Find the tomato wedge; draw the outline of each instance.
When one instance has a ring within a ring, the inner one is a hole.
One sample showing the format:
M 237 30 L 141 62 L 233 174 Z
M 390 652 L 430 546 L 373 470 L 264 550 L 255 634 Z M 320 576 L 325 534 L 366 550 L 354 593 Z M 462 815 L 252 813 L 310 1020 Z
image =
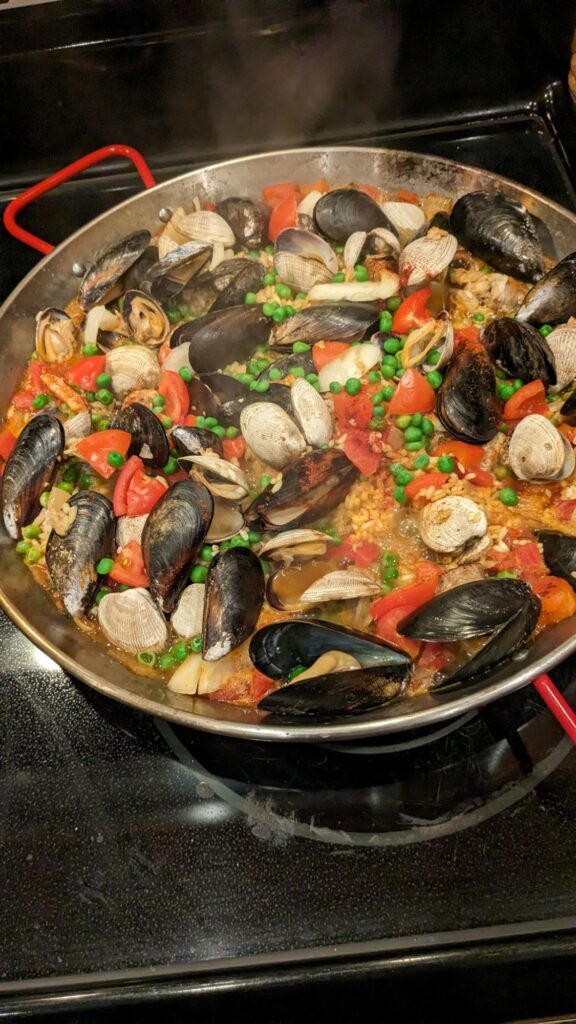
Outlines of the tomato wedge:
M 80 361 L 66 371 L 65 378 L 68 383 L 78 386 L 86 391 L 96 391 L 96 380 L 99 375 L 105 372 L 106 362 L 106 358 L 103 354 L 102 356 L 93 356 Z
M 537 544 L 531 541 L 523 544 L 514 544 L 508 552 L 502 552 L 492 548 L 489 553 L 490 560 L 495 563 L 499 570 L 514 570 L 523 580 L 530 581 L 535 577 L 541 577 L 547 574 L 547 569 Z M 508 545 L 511 542 L 507 538 Z
M 144 563 L 141 546 L 137 541 L 133 540 L 123 547 L 117 554 L 114 565 L 109 574 L 110 578 L 121 584 L 133 587 L 141 587 L 148 588 L 149 580 Z
M 369 476 L 375 473 L 378 468 L 381 456 L 378 452 L 374 452 L 371 447 L 368 434 L 362 430 L 348 429 L 345 441 L 342 449 L 348 458 L 359 470 L 365 476 Z
M 543 626 L 550 625 L 576 613 L 576 595 L 568 582 L 564 579 L 552 576 L 548 576 L 529 580 L 530 586 L 540 599 L 541 603 L 541 608 L 537 625 Z
M 470 470 L 479 466 L 481 461 L 485 454 L 485 449 L 480 446 L 453 439 L 446 441 L 436 446 L 431 454 L 435 457 L 439 457 L 444 455 L 451 456 L 461 463 L 466 470 Z
M 417 371 L 411 368 L 404 372 L 389 403 L 388 410 L 389 415 L 412 414 L 416 412 L 426 413 L 434 410 L 436 398 L 434 390 L 425 378 Z
M 414 328 L 421 326 L 431 318 L 431 313 L 425 307 L 431 296 L 431 287 L 426 287 L 413 293 L 402 302 L 394 314 L 391 331 L 395 334 L 404 335 Z
M 115 467 L 110 465 L 106 459 L 111 452 L 117 452 L 125 457 L 132 440 L 131 436 L 127 431 L 112 429 L 92 433 L 76 443 L 76 451 L 78 455 L 106 479 L 110 478 L 116 471 Z
M 328 183 L 323 179 L 318 179 L 318 180 L 308 185 L 300 185 L 299 190 L 303 198 L 312 192 L 317 191 L 324 193 L 328 191 Z
M 245 451 L 245 442 L 242 436 L 239 436 L 233 439 L 224 438 L 223 443 L 223 450 L 224 458 L 229 461 L 234 458 L 238 459 L 242 457 Z
M 356 186 L 357 190 L 362 192 L 366 194 L 375 201 L 378 202 L 380 197 L 380 190 L 375 186 L 368 184 L 361 184 Z
M 380 553 L 380 547 L 375 543 L 368 541 L 363 541 L 353 542 L 348 538 L 344 538 L 341 544 L 336 547 L 334 553 L 339 561 L 345 560 L 352 561 L 359 567 L 366 567 L 372 565 L 378 560 Z
M 437 490 L 441 488 L 449 478 L 449 474 L 433 471 L 414 478 L 405 488 L 406 497 L 413 502 L 421 492 L 432 487 Z
M 297 215 L 298 197 L 295 193 L 288 196 L 276 205 L 273 210 L 270 219 L 268 229 L 268 234 L 271 242 L 275 242 L 281 231 L 289 227 L 295 226 L 297 221 Z
M 576 499 L 560 499 L 553 503 L 552 508 L 557 518 L 564 522 L 569 522 L 573 514 L 576 510 Z
M 372 604 L 370 608 L 370 614 L 374 620 L 378 621 L 391 610 L 398 608 L 404 609 L 404 616 L 408 615 L 410 611 L 429 601 L 435 595 L 439 576 L 435 575 L 428 578 L 422 578 L 421 581 L 392 591 Z
M 17 391 L 12 397 L 11 403 L 15 408 L 25 410 L 31 410 L 33 399 L 36 397 L 34 391 L 27 389 Z
M 341 431 L 347 431 L 352 428 L 364 429 L 368 427 L 373 415 L 373 404 L 369 395 L 363 388 L 357 395 L 350 395 L 344 390 L 332 396 L 338 425 Z
M 471 326 L 455 330 L 455 343 L 475 343 L 480 341 L 480 329 L 474 326 Z
M 16 439 L 9 429 L 5 429 L 0 432 L 0 457 L 5 461 L 7 461 L 10 454 L 16 443 Z
M 276 207 L 281 202 L 285 199 L 290 197 L 298 192 L 298 185 L 294 182 L 287 182 L 273 185 L 267 187 L 262 190 L 263 199 L 266 204 L 272 207 Z
M 548 415 L 548 406 L 545 400 L 545 387 L 542 381 L 536 380 L 524 385 L 507 400 L 504 407 L 503 415 L 505 420 L 518 420 L 530 414 Z
M 144 465 L 141 459 L 134 455 L 129 458 L 119 474 L 114 491 L 113 502 L 115 516 L 127 515 L 132 516 L 143 515 L 149 512 L 166 492 L 168 486 L 162 478 L 150 477 L 144 471 Z
M 336 342 L 320 341 L 313 345 L 312 352 L 312 356 L 316 371 L 320 371 L 323 367 L 344 353 L 350 347 L 348 342 Z
M 397 629 L 398 623 L 409 615 L 412 611 L 416 610 L 417 605 L 405 605 L 391 609 L 378 619 L 376 626 L 376 633 L 380 638 L 404 651 L 407 654 L 414 659 L 418 656 L 421 648 L 421 642 L 402 636 Z
M 411 191 L 402 189 L 398 189 L 396 194 L 396 198 L 398 202 L 406 202 L 415 204 L 419 206 L 420 200 L 417 194 Z
M 158 388 L 159 393 L 165 400 L 164 414 L 172 420 L 173 424 L 182 425 L 189 410 L 190 400 L 188 389 L 182 377 L 173 371 L 166 370 L 161 373 Z
M 36 395 L 45 391 L 46 389 L 42 379 L 43 372 L 52 372 L 55 367 L 52 367 L 39 360 L 30 360 L 28 366 L 28 370 L 30 378 L 30 388 L 34 393 Z

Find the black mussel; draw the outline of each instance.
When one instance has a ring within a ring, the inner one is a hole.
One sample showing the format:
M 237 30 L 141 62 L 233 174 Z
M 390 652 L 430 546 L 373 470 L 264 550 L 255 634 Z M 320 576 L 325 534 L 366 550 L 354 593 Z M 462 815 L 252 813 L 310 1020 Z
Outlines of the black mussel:
M 2 490 L 1 497 L 2 516 L 6 532 L 15 540 L 19 540 L 21 528 L 31 522 L 40 510 L 40 495 L 49 485 L 57 464 L 63 453 L 65 438 L 63 426 L 55 416 L 42 414 L 35 417 L 25 426 L 8 458 L 1 481 Z
M 534 220 L 523 205 L 500 193 L 477 191 L 465 195 L 456 201 L 450 215 L 450 229 L 464 248 L 496 270 L 522 280 L 534 283 L 542 277 L 545 270 L 539 238 Z
M 433 228 L 437 228 L 449 234 L 451 233 L 450 218 L 449 214 L 446 212 L 441 210 L 436 212 L 430 220 L 425 223 L 419 231 L 415 234 L 411 240 L 413 241 L 420 238 L 426 237 L 429 231 Z
M 542 251 L 547 258 L 553 261 L 558 260 L 555 242 L 552 233 L 546 224 L 536 215 L 532 212 L 531 216 L 534 223 Z
M 75 516 L 69 529 L 64 536 L 52 530 L 47 543 L 45 557 L 52 584 L 62 601 L 67 612 L 73 617 L 87 613 L 92 604 L 101 579 L 95 568 L 100 559 L 113 557 L 115 549 L 115 518 L 110 500 L 102 494 L 90 490 L 73 495 L 68 501 L 71 510 L 75 510 Z
M 281 487 L 274 491 L 271 484 L 258 495 L 247 511 L 247 518 L 256 520 L 271 529 L 286 527 L 296 528 L 313 522 L 325 516 L 342 501 L 359 472 L 342 451 L 329 448 L 305 453 L 292 461 L 283 471 Z
M 197 315 L 204 315 L 211 310 L 213 305 L 223 293 L 228 292 L 231 296 L 234 291 L 234 282 L 237 277 L 245 272 L 248 264 L 259 274 L 264 270 L 259 262 L 245 257 L 234 257 L 228 260 L 223 261 L 213 270 L 204 271 L 188 282 L 183 292 L 183 299 Z M 229 302 L 227 297 L 221 308 L 241 304 L 238 300 L 236 303 Z M 245 290 L 257 291 L 260 285 Z
M 354 189 L 337 189 L 326 193 L 319 199 L 314 208 L 314 223 L 317 230 L 333 241 L 345 242 L 353 232 L 361 231 L 368 232 L 377 227 L 384 227 L 397 233 L 378 204 L 365 193 Z
M 360 341 L 378 327 L 378 308 L 374 305 L 363 303 L 349 302 L 351 303 L 325 304 L 318 306 L 312 306 L 298 312 L 293 316 L 274 326 L 270 338 L 270 344 L 284 347 L 292 345 L 294 341 L 302 341 L 312 344 L 318 341 L 328 339 L 332 341 Z
M 307 668 L 328 652 L 337 651 L 355 658 L 363 669 L 388 665 L 409 665 L 412 661 L 404 652 L 386 643 L 378 637 L 321 620 L 295 618 L 270 624 L 257 631 L 251 639 L 249 652 L 252 662 L 259 671 L 275 680 L 286 679 L 297 665 Z
M 255 348 L 268 342 L 270 331 L 270 320 L 261 313 L 260 307 L 253 305 L 242 305 L 212 312 L 193 321 L 182 324 L 171 334 L 170 343 L 172 347 L 184 343 L 189 343 L 189 359 L 196 372 L 201 374 L 220 369 L 232 362 L 244 362 L 251 354 Z
M 274 376 L 278 381 L 290 375 L 291 368 L 297 368 L 303 370 L 305 376 L 316 372 L 316 368 L 310 351 L 296 354 L 292 353 L 281 357 L 269 363 L 258 376 L 258 380 L 269 380 L 271 371 L 276 370 Z M 281 376 L 277 377 L 278 372 Z
M 280 716 L 300 717 L 307 716 L 323 719 L 365 713 L 387 704 L 400 695 L 407 681 L 409 673 L 406 665 L 390 665 L 383 667 L 350 670 L 298 680 L 269 693 L 259 702 L 258 709 Z
M 219 457 L 223 457 L 223 447 L 222 440 L 212 431 L 204 428 L 185 426 L 174 426 L 171 432 L 171 438 L 178 454 L 182 456 L 191 455 L 202 455 L 209 451 L 215 452 Z
M 264 575 L 260 561 L 249 548 L 237 547 L 222 551 L 213 558 L 210 564 L 206 584 L 202 635 L 203 639 L 203 659 L 209 661 L 218 660 L 228 654 L 246 640 L 252 633 L 258 620 L 264 597 Z
M 572 426 L 576 426 L 576 390 L 565 400 L 560 409 L 561 416 Z
M 542 277 L 526 295 L 516 315 L 518 320 L 544 324 L 554 324 L 563 323 L 576 314 L 576 252 L 568 255 Z
M 169 455 L 169 445 L 167 436 L 163 426 L 159 419 L 149 408 L 140 403 L 135 402 L 122 407 L 115 415 L 111 423 L 111 428 L 127 431 L 131 435 L 132 439 L 128 452 L 129 455 L 138 455 L 146 465 L 156 468 L 161 468 L 166 465 Z
M 537 530 L 536 535 L 542 547 L 544 561 L 551 573 L 564 579 L 576 590 L 576 537 L 553 530 Z
M 214 311 L 233 307 L 243 303 L 248 292 L 255 293 L 262 289 L 265 272 L 264 268 L 257 260 L 246 259 L 242 261 L 244 265 L 226 288 L 222 290 L 210 308 Z
M 144 292 L 135 290 L 130 290 L 125 293 L 123 311 L 123 317 L 134 341 L 140 344 L 145 344 L 152 347 L 161 345 L 169 333 L 171 328 L 170 321 L 161 306 L 149 295 Z
M 442 424 L 452 435 L 467 442 L 481 444 L 487 442 L 497 433 L 500 420 L 500 403 L 496 394 L 496 379 L 493 366 L 484 348 L 480 344 L 460 346 L 449 361 L 443 383 L 437 394 L 436 413 Z
M 519 580 L 505 579 L 482 579 L 456 587 L 435 597 L 398 624 L 398 632 L 411 638 L 434 642 L 464 641 L 479 637 L 488 638 L 469 655 L 460 654 L 439 679 L 439 683 L 461 682 L 481 673 L 509 657 L 529 638 L 536 625 L 541 605 L 528 585 Z
M 131 234 L 97 257 L 95 261 L 85 274 L 80 285 L 78 296 L 79 303 L 83 310 L 87 311 L 102 301 L 111 289 L 139 258 L 148 247 L 151 238 L 150 231 L 142 230 Z
M 194 376 L 188 384 L 188 389 L 190 400 L 190 410 L 192 414 L 196 415 L 217 417 L 220 406 L 220 401 L 207 384 L 202 381 L 199 376 Z
M 205 385 L 209 388 L 219 403 L 223 404 L 244 395 L 246 391 L 246 385 L 230 374 L 219 371 L 200 374 L 200 378 Z
M 158 262 L 159 256 L 157 245 L 151 245 L 146 248 L 142 254 L 129 269 L 124 276 L 123 283 L 125 290 L 133 290 L 140 291 L 143 282 L 152 266 Z
M 292 402 L 291 389 L 288 385 L 272 382 L 265 394 L 251 391 L 245 387 L 242 395 L 221 405 L 218 411 L 218 418 L 221 425 L 226 426 L 238 426 L 240 422 L 240 416 L 242 411 L 246 406 L 265 401 L 279 406 L 292 417 L 294 413 Z
M 213 501 L 209 491 L 201 484 L 190 480 L 179 481 L 170 488 L 149 514 L 142 536 L 142 552 L 150 583 L 150 595 L 165 614 L 172 611 L 182 590 L 186 584 L 190 567 L 207 533 L 213 513 Z
M 483 331 L 482 340 L 491 358 L 512 376 L 526 382 L 540 379 L 546 387 L 556 383 L 556 373 L 554 356 L 546 340 L 540 332 L 529 324 L 505 317 L 492 320 Z
M 246 198 L 236 197 L 229 197 L 216 204 L 216 211 L 229 225 L 233 232 L 238 243 L 250 249 L 258 249 L 264 247 L 268 238 L 268 225 L 269 215 L 265 208 Z
M 165 303 L 180 293 L 188 282 L 205 268 L 210 261 L 212 254 L 212 244 L 202 241 L 190 241 L 174 249 L 149 268 L 148 272 L 141 285 L 142 290 L 150 295 L 159 303 Z

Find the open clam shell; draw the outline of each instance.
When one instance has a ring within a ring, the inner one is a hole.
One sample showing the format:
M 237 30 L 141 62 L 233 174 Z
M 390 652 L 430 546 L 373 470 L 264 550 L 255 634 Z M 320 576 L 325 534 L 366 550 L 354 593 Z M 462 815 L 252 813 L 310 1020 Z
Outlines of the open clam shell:
M 111 387 L 115 396 L 122 399 L 131 391 L 150 389 L 155 389 L 160 375 L 160 369 L 156 355 L 148 347 L 137 345 L 116 347 L 106 354 L 106 372 L 111 376 Z
M 275 252 L 274 259 L 274 269 L 284 282 L 298 291 L 309 292 L 315 285 L 326 284 L 331 281 L 333 274 L 321 259 L 310 255 L 299 255 L 295 253 L 286 251 Z
M 426 218 L 423 209 L 414 203 L 391 201 L 386 201 L 380 204 L 385 215 L 397 232 L 401 242 L 405 244 L 411 239 L 422 229 L 426 222 Z
M 122 592 L 107 594 L 98 604 L 98 621 L 102 632 L 112 645 L 133 654 L 144 650 L 160 652 L 166 645 L 168 633 L 164 618 L 158 609 L 147 590 L 140 588 L 133 588 Z
M 564 326 L 557 328 L 547 336 L 546 341 L 554 359 L 556 374 L 556 384 L 550 388 L 554 391 L 560 391 L 574 383 L 576 376 L 576 328 Z
M 400 282 L 403 287 L 415 287 L 438 277 L 446 271 L 456 252 L 457 246 L 457 240 L 452 234 L 439 233 L 416 239 L 408 244 L 401 253 L 399 259 L 399 268 Z
M 277 469 L 282 469 L 296 456 L 305 451 L 306 440 L 294 421 L 276 404 L 268 402 L 257 402 L 243 409 L 240 416 L 240 426 L 244 439 L 252 450 L 263 462 Z
M 186 587 L 181 593 L 178 603 L 171 616 L 171 625 L 175 632 L 184 639 L 189 640 L 201 633 L 202 627 L 205 590 L 205 584 L 197 583 Z
M 327 403 L 313 386 L 303 378 L 297 378 L 291 389 L 291 398 L 295 416 L 307 443 L 313 447 L 320 448 L 329 443 L 333 433 L 333 418 Z
M 420 523 L 420 535 L 423 542 L 432 550 L 442 553 L 450 553 L 461 549 L 474 538 L 485 536 L 488 526 L 487 518 L 482 508 L 469 498 L 452 495 L 427 504 L 422 513 Z
M 529 481 L 544 481 L 565 479 L 573 473 L 575 466 L 574 450 L 566 437 L 545 417 L 534 413 L 520 420 L 513 432 L 509 444 L 508 459 L 513 472 L 519 479 Z
M 275 245 L 275 256 L 283 252 L 306 258 L 310 258 L 320 261 L 332 275 L 339 270 L 337 256 L 332 248 L 323 238 L 311 231 L 295 228 L 286 228 L 278 235 Z

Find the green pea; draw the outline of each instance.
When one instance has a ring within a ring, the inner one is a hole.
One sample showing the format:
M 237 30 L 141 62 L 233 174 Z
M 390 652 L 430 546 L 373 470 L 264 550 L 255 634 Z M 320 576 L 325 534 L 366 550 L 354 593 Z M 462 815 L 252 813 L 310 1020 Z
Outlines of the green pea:
M 379 370 L 374 369 L 374 370 L 369 371 L 368 376 L 367 374 L 367 379 L 369 383 L 376 383 L 380 382 L 381 378 L 381 374 Z
M 354 277 L 357 282 L 366 282 L 368 279 L 368 271 L 364 266 L 360 265 L 356 265 L 354 268 Z
M 277 323 L 281 323 L 285 318 L 286 314 L 285 313 L 284 307 L 280 307 L 275 309 L 272 315 L 272 319 Z
M 267 287 L 275 284 L 276 280 L 276 274 L 273 272 L 269 272 L 263 276 L 263 286 Z
M 419 412 L 415 412 L 412 416 L 411 426 L 417 427 L 421 427 L 423 420 L 423 415 Z
M 453 473 L 455 468 L 455 462 L 452 457 L 443 455 L 439 458 L 437 463 L 437 467 L 440 472 L 449 473 Z
M 248 535 L 248 540 L 250 544 L 255 544 L 260 542 L 262 538 L 262 535 L 259 531 L 249 530 Z
M 426 374 L 426 379 L 432 388 L 436 390 L 441 386 L 443 379 L 442 375 L 438 370 L 433 370 Z
M 395 390 L 394 385 L 388 385 L 383 388 L 381 393 L 384 401 L 389 402 L 392 398 L 394 394 Z
M 288 375 L 290 375 L 299 378 L 305 378 L 305 370 L 301 367 L 295 366 L 288 368 Z
M 277 381 L 282 379 L 283 375 L 281 371 L 273 367 L 269 372 L 269 379 L 273 381 Z
M 389 338 L 384 342 L 383 347 L 384 351 L 389 354 L 396 354 L 401 348 L 400 342 L 395 338 Z
M 22 535 L 24 539 L 29 540 L 37 539 L 40 535 L 40 527 L 34 524 L 22 527 Z
M 92 477 L 87 474 L 82 474 L 79 480 L 79 486 L 83 489 L 89 489 L 92 484 Z
M 517 573 L 511 570 L 504 570 L 496 573 L 496 578 L 501 579 L 513 579 L 517 578 Z
M 399 576 L 399 570 L 393 566 L 389 566 L 383 569 L 382 574 L 383 579 L 388 582 L 397 579 Z
M 554 330 L 553 326 L 552 326 L 548 324 L 544 324 L 539 328 L 539 332 L 545 337 L 549 335 Z
M 85 343 L 82 348 L 82 354 L 87 357 L 94 356 L 100 354 L 100 350 L 99 350 L 97 345 L 93 343 Z
M 74 484 L 70 482 L 66 481 L 60 481 L 56 486 L 60 489 L 65 491 L 69 494 L 72 494 L 74 490 Z
M 518 502 L 518 496 L 516 492 L 513 488 L 509 487 L 503 487 L 500 491 L 498 495 L 499 500 L 506 506 L 515 506 Z
M 398 416 L 396 420 L 396 424 L 399 429 L 404 431 L 411 425 L 412 419 L 411 415 L 403 414 Z
M 353 396 L 357 395 L 360 391 L 361 387 L 361 383 L 359 379 L 355 378 L 349 378 L 345 384 L 345 390 L 349 395 Z
M 192 370 L 188 367 L 185 366 L 180 368 L 178 372 L 182 379 L 187 383 L 193 379 L 193 375 Z
M 312 384 L 316 384 L 318 381 L 318 376 L 317 374 L 312 372 L 313 373 L 306 374 L 306 378 L 305 376 L 306 381 Z
M 179 464 L 177 459 L 172 456 L 170 456 L 167 461 L 163 468 L 163 472 L 167 475 L 171 475 L 175 473 L 179 468 Z
M 87 402 L 91 403 L 95 401 L 96 396 L 94 392 L 92 391 L 85 391 L 85 398 Z
M 286 299 L 290 299 L 292 296 L 292 289 L 287 285 L 282 283 L 276 284 L 276 292 L 279 298 Z
M 345 274 L 343 271 L 339 271 L 332 276 L 332 283 L 343 283 L 345 280 Z
M 270 382 L 267 380 L 255 380 L 250 383 L 250 390 L 254 391 L 258 393 L 264 393 L 269 390 L 270 386 Z
M 123 455 L 119 452 L 113 450 L 108 453 L 106 459 L 107 463 L 111 466 L 115 468 L 119 468 L 125 464 L 125 459 Z
M 381 596 L 385 596 L 391 592 L 393 588 L 391 584 L 385 582 L 381 582 Z
M 374 405 L 378 405 L 382 403 L 383 399 L 383 391 L 378 391 L 374 395 L 373 394 L 371 399 Z
M 337 394 L 341 393 L 342 389 L 341 383 L 334 381 L 329 384 L 329 391 L 333 394 Z
M 401 486 L 405 486 L 411 482 L 414 478 L 414 473 L 407 469 L 403 467 L 396 475 L 396 480 L 397 484 Z
M 380 312 L 379 323 L 380 330 L 384 332 L 388 332 L 391 330 L 393 319 L 391 313 L 387 310 Z
M 307 293 L 301 292 L 300 292 L 295 295 L 296 300 L 302 301 L 306 299 L 307 297 Z
M 113 394 L 106 388 L 100 388 L 96 393 L 96 397 L 99 402 L 104 405 L 109 405 L 113 402 L 114 398 Z
M 255 293 L 251 292 L 246 292 L 244 299 L 245 304 L 255 304 L 257 301 L 257 297 Z
M 265 302 L 262 306 L 262 312 L 265 316 L 270 317 L 272 316 L 274 312 L 276 307 L 269 302 Z
M 200 415 L 196 417 L 196 426 L 203 429 L 204 428 L 208 429 L 207 428 L 206 418 Z
M 111 377 L 109 373 L 103 372 L 97 376 L 96 380 L 96 384 L 97 388 L 102 389 L 108 389 L 111 383 Z
M 155 395 L 152 400 L 152 405 L 154 409 L 158 408 L 159 409 L 164 407 L 166 401 L 164 397 L 160 395 Z
M 387 364 L 382 364 L 381 368 L 382 376 L 386 379 L 391 380 L 395 375 L 395 367 Z
M 437 350 L 433 350 L 427 354 L 426 358 L 426 362 L 434 367 L 438 363 L 441 357 L 441 352 Z
M 101 418 L 98 420 L 97 429 L 99 431 L 103 431 L 109 429 L 110 425 L 110 421 L 105 418 Z
M 414 468 L 418 470 L 425 470 L 429 466 L 430 462 L 430 458 L 427 454 L 423 453 L 415 458 L 413 464 Z
M 411 441 L 405 443 L 406 450 L 411 452 L 420 450 L 425 444 L 424 439 L 419 440 Z
M 175 324 L 180 322 L 181 318 L 180 313 L 178 309 L 171 309 L 167 311 L 167 316 L 171 324 Z
M 429 418 L 424 417 L 422 421 L 421 428 L 422 432 L 425 436 L 430 437 L 434 434 L 435 430 L 434 424 Z
M 189 642 L 189 646 L 192 653 L 201 654 L 202 650 L 202 639 L 201 635 L 197 635 Z
M 110 572 L 113 567 L 114 563 L 113 559 L 109 558 L 101 558 L 96 565 L 96 571 L 98 575 L 106 575 Z
M 249 541 L 245 538 L 238 534 L 231 538 L 230 539 L 230 547 L 249 547 L 250 545 Z
M 305 342 L 301 341 L 295 341 L 292 346 L 292 350 L 294 354 L 299 354 L 307 352 L 311 350 L 311 345 Z
M 231 439 L 235 439 L 239 433 L 239 429 L 233 426 L 230 426 L 225 429 L 225 434 L 226 438 Z
M 401 297 L 397 296 L 393 296 L 387 300 L 387 307 L 391 312 L 395 312 L 400 306 L 402 301 Z
M 396 501 L 402 504 L 406 502 L 407 500 L 405 492 L 405 488 L 402 486 L 396 486 L 394 489 L 393 494 Z
M 383 406 L 381 405 L 377 405 L 373 407 L 373 416 L 380 418 L 384 416 L 385 414 L 385 410 Z
M 137 653 L 136 659 L 140 664 L 149 667 L 156 665 L 157 657 L 155 653 L 151 651 L 142 651 Z
M 253 375 L 246 373 L 236 375 L 236 379 L 241 383 L 249 385 L 254 380 Z
M 518 378 L 515 378 L 513 382 L 513 386 L 515 392 L 521 389 L 523 385 L 523 381 Z
M 50 495 L 50 491 L 44 491 L 40 496 L 40 503 L 41 507 L 46 508 L 49 502 Z
M 485 318 L 484 314 L 480 312 L 476 312 L 473 316 L 472 318 L 474 321 L 479 323 L 484 322 Z
M 499 395 L 503 401 L 507 401 L 514 393 L 514 386 L 510 384 L 504 383 L 498 383 L 497 390 Z
M 24 540 L 17 542 L 16 546 L 16 550 L 18 554 L 26 554 L 31 547 L 30 543 Z
M 214 426 L 216 427 L 211 428 L 213 433 L 215 433 L 220 439 L 224 439 L 226 435 L 226 431 L 224 427 L 220 425 Z
M 393 462 L 390 466 L 390 471 L 392 475 L 396 475 L 403 467 L 401 463 L 397 462 Z
M 206 579 L 208 574 L 208 570 L 205 566 L 199 565 L 194 565 L 191 570 L 190 575 L 190 581 L 193 583 L 204 583 Z
M 404 432 L 404 436 L 405 442 L 410 442 L 421 441 L 423 436 L 422 431 L 420 428 L 413 426 L 408 426 Z
M 175 664 L 175 660 L 172 655 L 168 652 L 161 654 L 158 660 L 158 664 L 161 670 L 166 670 L 170 668 Z
M 268 474 L 263 474 L 260 480 L 260 489 L 263 490 L 268 487 L 271 483 L 271 478 Z
M 171 647 L 169 652 L 176 662 L 183 662 L 188 656 L 188 648 L 185 642 L 177 642 Z

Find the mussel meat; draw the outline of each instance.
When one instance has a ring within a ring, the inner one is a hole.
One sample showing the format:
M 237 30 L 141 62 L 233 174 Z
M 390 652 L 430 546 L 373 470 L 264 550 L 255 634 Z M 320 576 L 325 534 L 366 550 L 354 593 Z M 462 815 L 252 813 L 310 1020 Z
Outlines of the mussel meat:
M 461 657 L 443 676 L 443 682 L 463 681 L 494 665 L 509 656 L 529 637 L 536 625 L 540 604 L 529 586 L 521 580 L 496 578 L 478 580 L 458 586 L 438 595 L 412 613 L 398 625 L 398 631 L 409 638 L 429 642 L 444 642 L 465 641 L 486 635 L 487 641 L 463 661 Z
M 574 536 L 553 530 L 536 530 L 536 536 L 542 547 L 543 557 L 547 567 L 553 575 L 565 579 L 576 591 L 576 540 Z
M 96 571 L 96 565 L 100 559 L 112 557 L 114 553 L 115 520 L 110 499 L 96 492 L 80 492 L 69 498 L 68 503 L 71 508 L 76 510 L 76 515 L 67 533 L 62 537 L 52 529 L 47 544 L 45 557 L 52 584 L 62 601 L 67 612 L 73 617 L 88 613 L 101 580 Z
M 215 661 L 226 656 L 248 638 L 256 626 L 264 598 L 264 575 L 259 559 L 249 548 L 235 547 L 219 552 L 211 561 L 206 582 L 203 625 L 203 660 Z
M 125 293 L 123 313 L 125 321 L 134 340 L 139 344 L 146 344 L 152 346 L 158 346 L 165 340 L 171 328 L 167 315 L 161 307 L 152 297 L 141 291 L 131 290 Z
M 123 239 L 97 257 L 95 261 L 85 274 L 79 287 L 78 300 L 81 308 L 86 311 L 101 302 L 112 288 L 139 258 L 148 247 L 151 237 L 150 232 L 146 230 L 141 230 L 133 233 Z
M 491 321 L 483 331 L 483 342 L 492 359 L 500 365 L 514 378 L 518 378 L 524 382 L 540 379 L 546 387 L 556 383 L 556 373 L 554 357 L 546 340 L 537 329 L 526 323 L 505 316 Z
M 456 437 L 467 442 L 481 444 L 489 440 L 497 433 L 500 420 L 500 403 L 496 395 L 496 381 L 494 369 L 486 351 L 481 345 L 466 344 L 457 349 L 448 363 L 443 383 L 437 394 L 436 413 L 443 426 Z
M 576 251 L 566 256 L 541 278 L 526 295 L 516 315 L 518 320 L 533 322 L 539 324 L 552 324 L 563 323 L 576 314 Z
M 269 485 L 257 497 L 247 511 L 247 518 L 259 521 L 271 530 L 286 527 L 295 528 L 309 524 L 325 516 L 342 501 L 358 474 L 357 468 L 350 462 L 342 451 L 328 448 L 305 453 L 291 462 L 283 471 L 281 487 Z
M 258 205 L 249 199 L 240 197 L 227 197 L 216 204 L 216 211 L 228 224 L 232 230 L 237 242 L 248 249 L 260 249 L 266 244 L 268 233 L 268 224 L 269 216 L 264 207 Z
M 234 260 L 235 263 L 243 263 L 228 285 L 220 291 L 217 297 L 210 307 L 210 311 L 215 311 L 241 305 L 244 301 L 246 294 L 250 292 L 256 293 L 263 287 L 264 269 L 260 263 L 252 259 Z
M 502 194 L 477 191 L 463 196 L 456 201 L 450 215 L 450 227 L 460 244 L 476 257 L 502 273 L 533 284 L 544 275 L 544 265 L 540 243 L 534 220 L 522 204 Z
M 111 423 L 111 428 L 128 432 L 133 437 L 127 454 L 139 456 L 146 465 L 156 468 L 161 468 L 166 465 L 169 455 L 169 445 L 167 436 L 163 426 L 157 416 L 147 407 L 140 403 L 135 402 L 124 406 L 115 415 Z
M 177 482 L 159 501 L 151 512 L 145 525 L 142 537 L 142 551 L 150 582 L 150 594 L 164 612 L 169 613 L 173 610 L 180 593 L 185 586 L 190 566 L 203 542 L 209 527 L 213 511 L 213 502 L 209 491 L 202 485 L 191 480 Z
M 365 193 L 354 189 L 337 189 L 326 193 L 316 203 L 313 214 L 315 227 L 325 236 L 336 242 L 344 242 L 353 232 L 360 231 L 368 232 L 376 227 L 385 227 L 392 231 L 392 225 L 379 205 Z
M 30 523 L 40 510 L 40 495 L 49 485 L 58 461 L 62 456 L 64 448 L 64 430 L 59 420 L 54 416 L 43 414 L 32 418 L 21 432 L 7 460 L 2 478 L 1 506 L 4 525 L 10 537 L 19 541 L 21 528 Z
M 67 361 L 79 351 L 80 345 L 80 339 L 74 322 L 65 311 L 55 308 L 49 308 L 38 313 L 36 320 L 36 351 L 40 359 L 45 363 L 52 364 Z

